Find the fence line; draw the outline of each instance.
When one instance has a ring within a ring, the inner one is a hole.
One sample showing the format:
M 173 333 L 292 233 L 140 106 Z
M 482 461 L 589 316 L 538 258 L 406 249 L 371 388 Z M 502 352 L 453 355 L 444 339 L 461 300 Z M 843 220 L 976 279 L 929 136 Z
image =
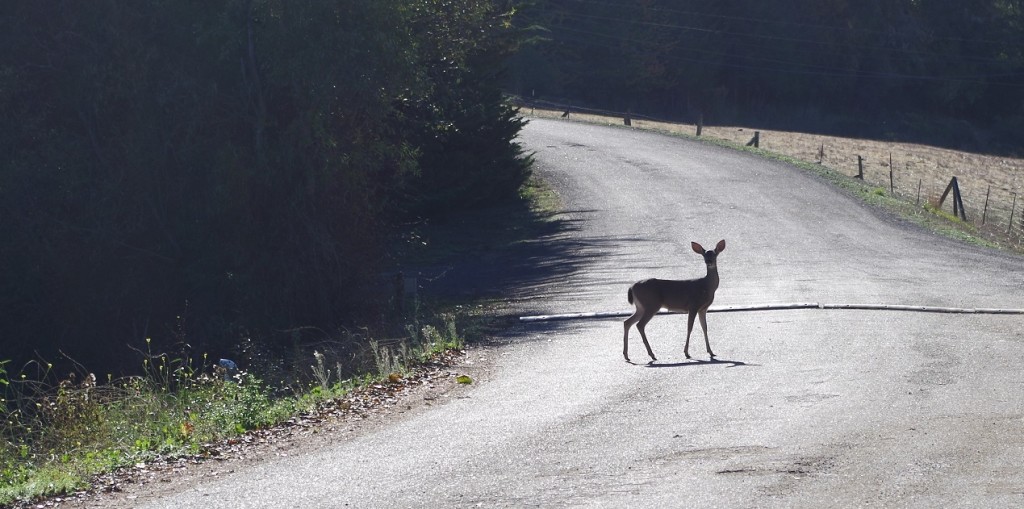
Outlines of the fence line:
M 916 154 L 892 152 L 893 163 L 865 161 L 863 179 L 870 184 L 889 187 L 890 193 L 909 202 L 920 203 L 923 196 L 928 205 L 952 214 L 964 222 L 993 232 L 1008 235 L 1019 244 L 1024 240 L 1024 217 L 1016 198 L 1019 189 L 1017 182 L 1024 174 L 1024 169 L 1005 168 L 1006 175 L 991 175 L 992 171 L 983 171 L 990 174 L 989 178 L 978 176 L 963 177 L 978 172 L 979 168 L 967 166 L 956 168 L 940 161 L 926 161 Z M 848 173 L 855 177 L 858 166 L 855 156 L 833 155 L 824 163 L 840 172 L 844 168 L 849 168 Z M 946 193 L 954 184 L 960 196 L 958 200 L 944 201 Z M 934 166 L 927 169 L 923 165 Z

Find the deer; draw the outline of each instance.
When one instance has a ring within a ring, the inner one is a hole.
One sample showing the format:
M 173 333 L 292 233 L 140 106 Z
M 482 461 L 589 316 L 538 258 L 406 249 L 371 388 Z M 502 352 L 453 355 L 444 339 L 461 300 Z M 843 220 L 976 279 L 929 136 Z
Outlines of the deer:
M 672 311 L 689 313 L 684 354 L 687 359 L 691 358 L 688 352 L 689 342 L 695 319 L 699 317 L 704 336 L 706 348 L 711 358 L 716 357 L 710 346 L 707 332 L 706 313 L 713 300 L 719 284 L 719 276 L 716 263 L 718 255 L 725 249 L 725 239 L 718 242 L 714 250 L 705 250 L 698 242 L 691 242 L 691 247 L 694 252 L 703 256 L 707 269 L 707 274 L 703 278 L 687 280 L 644 279 L 631 285 L 627 293 L 627 301 L 635 306 L 635 311 L 624 323 L 624 334 L 623 357 L 629 362 L 628 347 L 630 327 L 635 323 L 652 362 L 657 360 L 645 334 L 645 326 L 661 308 Z

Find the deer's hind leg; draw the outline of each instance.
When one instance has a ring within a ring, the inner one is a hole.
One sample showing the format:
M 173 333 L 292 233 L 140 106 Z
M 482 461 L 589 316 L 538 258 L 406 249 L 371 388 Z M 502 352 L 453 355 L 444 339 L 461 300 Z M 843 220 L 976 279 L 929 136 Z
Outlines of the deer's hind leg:
M 645 325 L 651 320 L 658 310 L 656 309 L 645 309 L 642 316 L 637 324 L 637 328 L 640 333 L 642 339 L 645 347 L 652 361 L 656 361 L 657 360 L 650 346 L 645 333 Z
M 642 315 L 642 309 L 638 306 L 633 314 L 624 321 L 624 338 L 623 355 L 626 361 L 629 361 L 628 352 L 628 339 L 630 327 L 640 319 Z
M 657 311 L 657 309 L 652 310 L 644 308 L 638 301 L 636 304 L 636 310 L 623 324 L 623 355 L 629 363 L 630 355 L 630 327 L 636 324 L 645 348 L 647 348 L 647 353 L 653 361 L 658 359 L 654 357 L 654 353 L 650 348 L 650 343 L 647 342 L 647 335 L 644 331 L 644 328 Z

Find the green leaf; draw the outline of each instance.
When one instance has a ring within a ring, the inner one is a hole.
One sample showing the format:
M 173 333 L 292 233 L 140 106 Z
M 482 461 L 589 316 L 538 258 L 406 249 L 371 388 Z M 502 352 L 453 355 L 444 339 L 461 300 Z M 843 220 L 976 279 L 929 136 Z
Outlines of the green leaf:
M 461 375 L 456 378 L 457 382 L 460 384 L 469 384 L 473 383 L 473 381 L 470 376 L 465 375 Z

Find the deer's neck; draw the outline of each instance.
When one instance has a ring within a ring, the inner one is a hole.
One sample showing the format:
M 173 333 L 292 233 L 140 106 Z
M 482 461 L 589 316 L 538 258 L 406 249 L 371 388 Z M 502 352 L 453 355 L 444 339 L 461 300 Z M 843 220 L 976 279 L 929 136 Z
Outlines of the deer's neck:
M 712 264 L 707 266 L 707 274 L 705 277 L 709 287 L 713 290 L 717 289 L 719 285 L 719 276 L 716 264 Z

